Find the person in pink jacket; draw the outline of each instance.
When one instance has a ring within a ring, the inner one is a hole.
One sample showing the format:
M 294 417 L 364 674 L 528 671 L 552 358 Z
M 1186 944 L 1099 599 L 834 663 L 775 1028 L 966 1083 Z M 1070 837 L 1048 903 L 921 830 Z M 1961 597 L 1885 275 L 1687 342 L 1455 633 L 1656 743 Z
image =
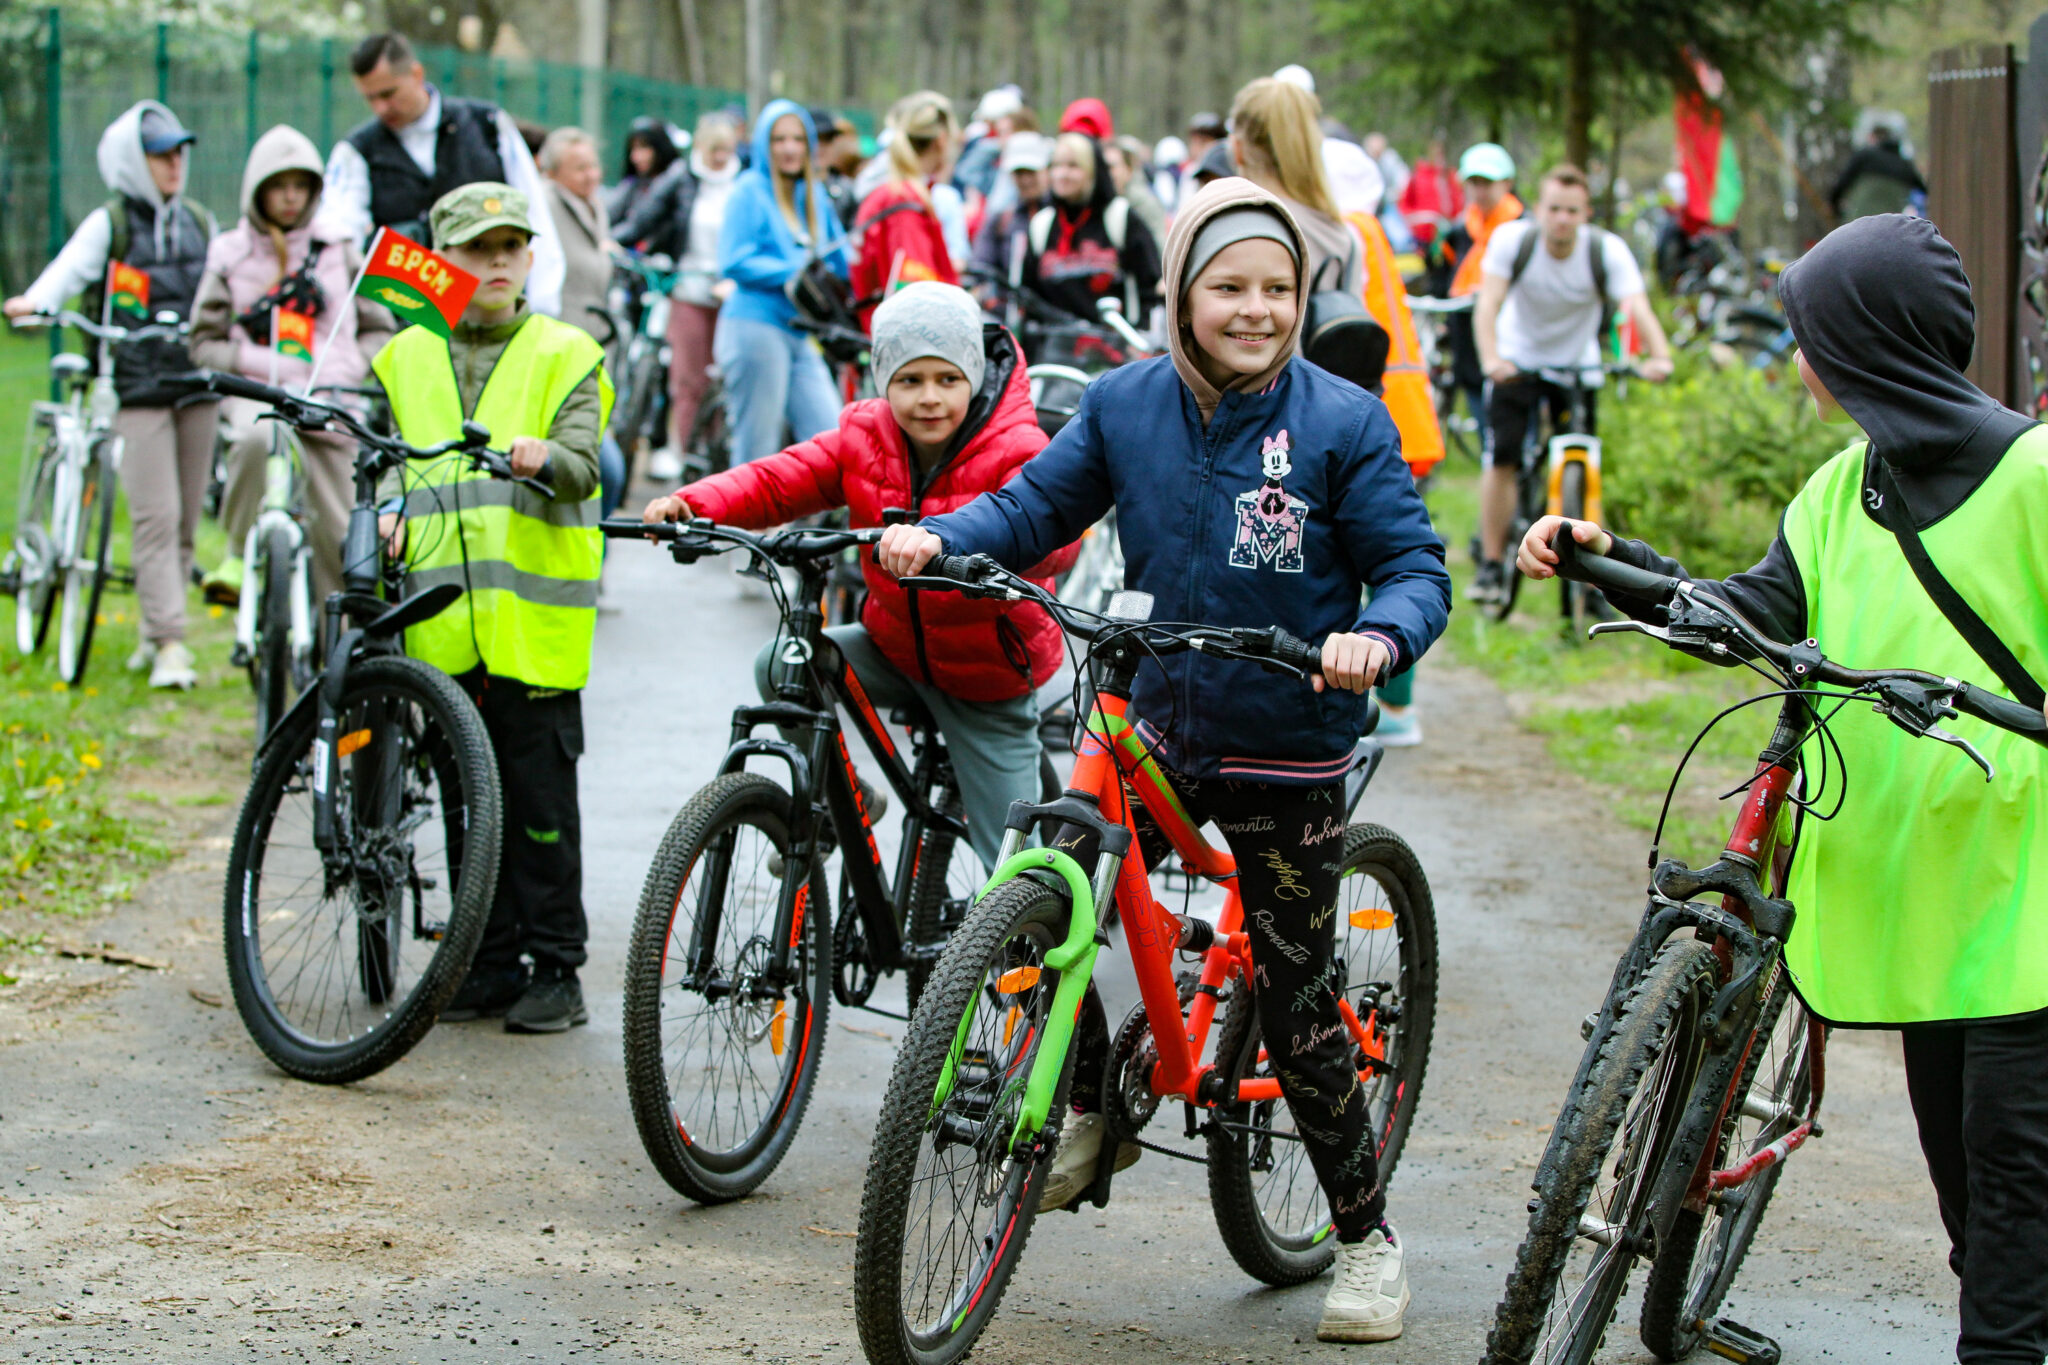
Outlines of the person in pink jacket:
M 277 125 L 262 135 L 252 149 L 242 178 L 242 220 L 212 240 L 194 307 L 190 346 L 193 364 L 295 389 L 306 383 L 312 362 L 272 347 L 272 314 L 279 306 L 313 317 L 312 348 L 333 347 L 319 370 L 322 386 L 363 384 L 372 357 L 396 329 L 386 309 L 349 293 L 362 256 L 344 233 L 323 231 L 318 216 L 324 164 L 311 139 L 287 125 Z M 221 404 L 221 426 L 231 445 L 221 517 L 230 555 L 204 582 L 207 600 L 234 605 L 242 589 L 244 543 L 263 506 L 270 428 L 257 420 L 264 408 L 246 399 L 230 398 Z M 340 549 L 352 500 L 353 443 L 337 435 L 302 433 L 305 495 L 317 593 L 322 597 L 340 587 Z

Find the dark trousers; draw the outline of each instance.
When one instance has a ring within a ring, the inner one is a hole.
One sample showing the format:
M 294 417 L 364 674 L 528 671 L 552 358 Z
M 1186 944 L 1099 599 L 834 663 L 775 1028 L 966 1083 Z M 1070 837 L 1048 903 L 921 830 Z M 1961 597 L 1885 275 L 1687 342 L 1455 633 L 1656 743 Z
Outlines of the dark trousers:
M 502 853 L 494 906 L 471 970 L 489 971 L 515 967 L 522 955 L 530 957 L 536 969 L 574 970 L 586 960 L 587 923 L 581 895 L 580 821 L 575 764 L 583 751 L 580 692 L 538 688 L 476 669 L 457 679 L 478 707 L 496 756 L 503 802 Z
M 1553 432 L 1568 430 L 1572 420 L 1571 391 L 1566 387 L 1533 374 L 1519 374 L 1508 380 L 1490 384 L 1487 417 L 1492 439 L 1486 448 L 1486 466 L 1520 470 L 1524 465 L 1527 437 L 1541 406 L 1548 404 Z M 1589 390 L 1584 395 L 1586 436 L 1596 431 L 1596 392 Z M 1545 458 L 1545 452 L 1529 452 L 1539 459 Z
M 1921 1143 L 1951 1243 L 1950 1264 L 1960 1279 L 1958 1359 L 1964 1365 L 2041 1365 L 2048 1350 L 2048 1011 L 2005 1022 L 1903 1029 L 1906 1076 Z
M 1329 1199 L 1340 1241 L 1360 1241 L 1384 1218 L 1385 1198 L 1350 1041 L 1332 989 L 1342 827 L 1341 785 L 1293 786 L 1245 780 L 1197 779 L 1169 771 L 1167 777 L 1197 826 L 1213 819 L 1237 863 L 1239 889 L 1252 951 L 1261 1037 L 1288 1041 L 1277 1077 L 1322 1188 Z M 1141 809 L 1137 833 L 1148 869 L 1170 850 L 1164 835 Z M 1099 1108 L 1099 1100 L 1077 1081 L 1072 1091 L 1078 1108 Z M 1081 1059 L 1089 1060 L 1092 1027 L 1084 1017 Z M 1096 1045 L 1107 1051 L 1106 1030 Z

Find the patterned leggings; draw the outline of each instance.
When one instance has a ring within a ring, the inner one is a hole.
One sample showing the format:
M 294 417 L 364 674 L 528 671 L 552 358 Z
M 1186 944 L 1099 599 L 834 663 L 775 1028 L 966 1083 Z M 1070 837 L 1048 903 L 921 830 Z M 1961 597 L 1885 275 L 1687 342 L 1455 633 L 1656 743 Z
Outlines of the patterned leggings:
M 1241 780 L 1197 779 L 1166 770 L 1166 776 L 1196 824 L 1215 821 L 1237 863 L 1246 924 L 1251 940 L 1261 1032 L 1269 1051 L 1287 1060 L 1279 1069 L 1281 1086 L 1331 1209 L 1340 1241 L 1361 1241 L 1384 1217 L 1385 1199 L 1350 1044 L 1331 986 L 1343 821 L 1340 785 L 1293 786 Z M 1077 1075 L 1094 1078 L 1102 1068 L 1090 1064 L 1098 1054 L 1106 1063 L 1107 1033 L 1099 1006 L 1084 1013 Z M 1163 833 L 1141 810 L 1137 832 L 1148 870 L 1171 850 Z M 1100 1109 L 1099 1088 L 1076 1080 L 1072 1093 L 1077 1109 Z

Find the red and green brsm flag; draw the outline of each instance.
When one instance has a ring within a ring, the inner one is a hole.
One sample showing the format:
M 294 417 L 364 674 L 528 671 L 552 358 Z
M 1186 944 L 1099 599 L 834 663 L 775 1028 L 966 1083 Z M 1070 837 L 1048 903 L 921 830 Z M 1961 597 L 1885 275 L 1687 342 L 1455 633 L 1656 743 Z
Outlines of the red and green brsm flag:
M 450 336 L 480 282 L 431 250 L 385 227 L 377 232 L 355 293 L 388 306 L 401 321 L 426 326 L 445 337 Z
M 311 315 L 279 306 L 273 312 L 274 338 L 273 343 L 276 350 L 284 356 L 308 362 L 313 358 L 314 336 L 314 319 Z
M 112 261 L 109 266 L 107 289 L 110 306 L 138 316 L 147 317 L 151 282 L 148 273 L 119 261 Z

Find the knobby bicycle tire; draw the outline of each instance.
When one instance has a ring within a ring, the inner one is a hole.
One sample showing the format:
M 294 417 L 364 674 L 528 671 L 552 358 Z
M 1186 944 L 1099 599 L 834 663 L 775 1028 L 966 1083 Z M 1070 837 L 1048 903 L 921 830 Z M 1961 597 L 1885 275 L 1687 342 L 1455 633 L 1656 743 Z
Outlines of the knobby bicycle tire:
M 45 643 L 61 591 L 51 524 L 59 465 L 63 458 L 63 449 L 53 432 L 39 448 L 32 480 L 23 494 L 17 516 L 14 556 L 18 575 L 27 556 L 41 558 L 44 571 L 31 582 L 18 582 L 16 593 L 16 648 L 26 656 L 39 652 Z M 22 549 L 25 542 L 33 542 L 26 557 Z
M 339 716 L 339 780 L 348 783 L 347 856 L 334 876 L 313 845 L 313 780 L 317 719 L 310 707 L 292 717 L 264 754 L 243 804 L 231 853 L 224 896 L 224 949 L 236 1005 L 254 1041 L 280 1069 L 302 1080 L 339 1084 L 374 1074 L 398 1060 L 427 1032 L 464 977 L 488 918 L 498 873 L 503 808 L 493 750 L 474 704 L 448 676 L 411 657 L 381 656 L 359 661 L 347 670 Z M 303 1007 L 298 987 L 314 962 L 294 966 L 298 949 L 326 956 L 327 976 L 307 984 Z M 307 908 L 293 908 L 300 892 L 312 897 Z M 358 1020 L 355 993 L 360 988 L 365 1005 Z M 285 887 L 271 900 L 266 882 Z
M 1681 1361 L 1704 1341 L 1704 1324 L 1714 1316 L 1734 1281 L 1785 1167 L 1782 1159 L 1723 1196 L 1706 1214 L 1682 1209 L 1663 1241 L 1645 1284 L 1639 1332 L 1644 1345 L 1665 1362 Z M 1729 1115 L 1715 1153 L 1717 1167 L 1748 1156 L 1782 1136 L 1803 1117 L 1811 1094 L 1811 1055 L 1806 1046 L 1807 1016 L 1782 969 L 1760 1011 L 1752 1045 L 1734 1094 L 1747 1098 L 1761 1085 L 1764 1103 L 1793 1116 L 1782 1123 L 1765 1123 L 1741 1141 L 1741 1104 Z M 1774 1075 L 1759 1076 L 1759 1066 L 1769 1059 L 1780 1020 L 1786 1024 L 1788 1045 Z
M 1433 1027 L 1438 975 L 1433 899 L 1419 859 L 1398 835 L 1382 826 L 1355 823 L 1344 832 L 1337 923 L 1337 956 L 1345 961 L 1347 997 L 1392 974 L 1400 1016 L 1393 1026 L 1392 1071 L 1377 1077 L 1366 1104 L 1383 1189 L 1389 1187 L 1422 1091 Z M 1209 1189 L 1221 1239 L 1242 1270 L 1270 1286 L 1295 1285 L 1324 1273 L 1334 1256 L 1325 1198 L 1300 1141 L 1288 1138 L 1291 1117 L 1284 1100 L 1218 1107 L 1208 1141 Z M 1241 982 L 1230 994 L 1217 1042 L 1216 1065 L 1232 1081 L 1273 1072 L 1263 1058 L 1255 997 Z M 1384 891 L 1386 904 L 1356 905 L 1344 893 L 1367 886 L 1366 878 Z M 1294 1226 L 1277 1227 L 1266 1206 L 1277 1198 L 1282 1202 L 1281 1217 Z M 1287 1189 L 1275 1191 L 1264 1172 L 1287 1178 Z M 1393 929 L 1392 943 L 1378 944 L 1370 936 Z M 1248 1125 L 1258 1133 L 1223 1127 L 1223 1122 Z M 1298 1201 L 1300 1213 L 1287 1216 Z
M 996 1309 L 1027 1243 L 1052 1155 L 1051 1144 L 1029 1161 L 1010 1159 L 1007 1150 L 1026 1079 L 1037 1056 L 1060 973 L 1043 965 L 1043 951 L 1063 941 L 1071 911 L 1067 895 L 1021 876 L 985 895 L 947 945 L 897 1055 L 871 1146 L 855 1249 L 854 1293 L 857 1327 L 869 1365 L 952 1365 L 968 1353 Z M 948 1177 L 963 1176 L 972 1196 L 952 1195 L 952 1210 L 977 1225 L 954 1235 L 912 1231 L 921 1193 L 928 1218 Z M 952 1272 L 904 1265 L 913 1247 L 956 1256 Z M 961 1062 L 944 1103 L 936 1103 L 942 1072 L 957 1046 Z M 1064 1113 L 1072 1066 L 1071 1051 L 1049 1112 Z M 948 1153 L 972 1154 L 965 1166 L 954 1164 Z M 905 1305 L 922 1290 L 922 1302 Z
M 636 1127 L 651 1162 L 674 1189 L 699 1203 L 718 1204 L 743 1197 L 760 1187 L 785 1156 L 806 1114 L 822 1055 L 830 995 L 829 909 L 822 872 L 789 859 L 790 794 L 759 774 L 732 773 L 719 776 L 685 803 L 662 840 L 645 882 L 631 940 L 625 983 L 623 1033 L 625 1071 Z M 769 962 L 784 880 L 802 877 L 792 929 L 794 981 L 777 984 L 759 974 Z M 707 979 L 728 993 L 721 996 L 690 983 L 692 939 L 709 922 Z M 747 876 L 740 900 L 705 905 L 705 891 L 728 893 L 739 875 Z M 762 881 L 768 850 L 783 857 L 784 873 Z M 692 1044 L 700 1035 L 708 1041 L 701 1056 Z M 762 1083 L 763 1063 L 773 1083 Z
M 290 699 L 291 648 L 290 637 L 294 548 L 291 534 L 282 526 L 273 525 L 259 542 L 259 562 L 251 567 L 249 588 L 259 591 L 255 648 L 250 658 L 249 674 L 256 701 L 256 732 L 259 743 L 285 713 Z
M 116 498 L 116 476 L 109 440 L 95 442 L 78 503 L 78 551 L 66 569 L 59 623 L 59 674 L 74 689 L 83 683 L 109 569 Z
M 1707 1042 L 1698 1025 L 1715 988 L 1717 964 L 1710 946 L 1693 938 L 1667 940 L 1624 1001 L 1612 1026 L 1588 1045 L 1600 1049 L 1577 1094 L 1569 1097 L 1551 1139 L 1558 1159 L 1541 1170 L 1528 1226 L 1489 1335 L 1485 1365 L 1588 1365 L 1612 1321 L 1637 1251 L 1626 1246 L 1616 1255 L 1617 1232 L 1638 1223 L 1680 1122 Z M 1558 1301 L 1567 1265 L 1582 1241 L 1598 1248 L 1558 1321 Z M 1612 1166 L 1615 1184 L 1586 1227 L 1596 1185 Z

